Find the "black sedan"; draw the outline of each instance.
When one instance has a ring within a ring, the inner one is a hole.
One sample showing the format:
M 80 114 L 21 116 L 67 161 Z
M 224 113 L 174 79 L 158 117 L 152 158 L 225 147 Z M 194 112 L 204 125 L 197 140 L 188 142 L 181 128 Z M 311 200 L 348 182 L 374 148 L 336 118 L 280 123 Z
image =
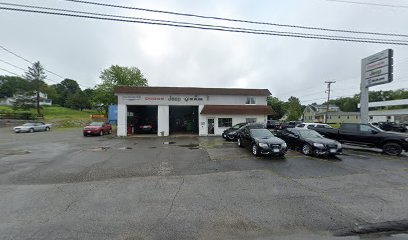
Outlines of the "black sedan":
M 240 128 L 246 125 L 248 123 L 239 123 L 223 131 L 222 136 L 225 139 L 231 141 L 235 141 Z
M 309 129 L 303 129 L 289 128 L 280 132 L 279 136 L 288 144 L 289 148 L 300 150 L 303 154 L 308 155 L 323 156 L 321 155 L 331 156 L 339 154 L 342 152 L 342 147 L 340 143 L 334 140 L 329 139 L 324 137 L 317 132 L 313 130 Z
M 238 137 L 237 143 L 239 147 L 245 147 L 250 148 L 255 156 L 261 155 L 265 155 L 278 156 L 282 157 L 286 154 L 287 150 L 287 146 L 285 142 L 281 139 L 274 136 L 269 130 L 262 128 L 255 127 L 248 125 L 243 128 Z

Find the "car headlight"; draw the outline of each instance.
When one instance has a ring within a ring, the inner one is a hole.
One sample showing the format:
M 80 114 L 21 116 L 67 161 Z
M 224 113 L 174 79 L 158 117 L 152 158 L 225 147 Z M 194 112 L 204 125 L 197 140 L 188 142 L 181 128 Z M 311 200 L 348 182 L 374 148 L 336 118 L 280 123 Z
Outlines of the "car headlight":
M 285 142 L 281 144 L 282 148 L 287 148 L 287 146 L 286 142 Z
M 405 141 L 408 142 L 408 138 L 406 138 Z
M 265 143 L 259 143 L 259 146 L 262 147 L 267 147 L 269 146 Z
M 228 135 L 232 135 L 236 134 L 236 131 L 231 131 L 233 132 L 229 132 Z
M 342 147 L 341 143 L 337 143 L 337 148 L 339 149 L 343 148 Z
M 321 143 L 314 143 L 312 144 L 316 147 L 323 147 L 325 146 Z

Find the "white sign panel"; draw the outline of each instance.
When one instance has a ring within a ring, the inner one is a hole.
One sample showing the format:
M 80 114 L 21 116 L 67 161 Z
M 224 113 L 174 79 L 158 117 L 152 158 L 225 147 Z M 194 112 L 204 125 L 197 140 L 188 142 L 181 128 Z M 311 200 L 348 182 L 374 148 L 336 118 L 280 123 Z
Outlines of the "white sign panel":
M 388 75 L 389 74 L 384 74 L 386 75 L 383 75 L 367 79 L 366 80 L 366 85 L 371 86 L 378 85 L 382 84 L 387 83 L 389 82 Z
M 384 66 L 386 67 L 378 68 L 374 69 L 365 73 L 365 77 L 366 79 L 382 75 L 387 74 L 388 74 L 389 68 L 388 66 Z
M 394 50 L 390 49 L 385 50 L 370 56 L 362 60 L 362 83 L 364 83 L 367 88 L 371 86 L 392 82 L 393 78 L 392 71 L 393 73 L 393 60 L 392 62 L 393 56 L 393 51 Z
M 392 49 L 388 49 L 386 50 L 385 50 L 381 52 L 377 53 L 366 58 L 365 59 L 366 63 L 370 63 L 386 58 L 390 57 L 389 56 L 389 51 Z
M 366 65 L 366 67 L 365 71 L 370 71 L 374 69 L 384 67 L 389 65 L 389 61 L 388 58 L 386 58 L 375 62 L 369 63 Z

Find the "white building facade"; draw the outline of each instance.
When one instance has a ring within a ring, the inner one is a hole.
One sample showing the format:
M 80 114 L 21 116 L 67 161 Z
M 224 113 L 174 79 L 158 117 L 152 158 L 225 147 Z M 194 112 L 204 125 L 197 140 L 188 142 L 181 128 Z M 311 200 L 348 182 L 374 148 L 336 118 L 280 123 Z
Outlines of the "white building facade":
M 273 110 L 268 106 L 266 99 L 270 94 L 269 90 L 265 89 L 244 89 L 222 88 L 193 88 L 171 87 L 128 87 L 123 86 L 115 88 L 115 93 L 118 98 L 118 125 L 117 132 L 118 136 L 125 136 L 136 133 L 143 130 L 145 126 L 153 126 L 154 132 L 159 136 L 169 136 L 170 134 L 185 133 L 192 133 L 202 136 L 217 135 L 221 135 L 224 130 L 238 123 L 245 122 L 251 122 L 266 123 L 268 115 L 273 114 Z

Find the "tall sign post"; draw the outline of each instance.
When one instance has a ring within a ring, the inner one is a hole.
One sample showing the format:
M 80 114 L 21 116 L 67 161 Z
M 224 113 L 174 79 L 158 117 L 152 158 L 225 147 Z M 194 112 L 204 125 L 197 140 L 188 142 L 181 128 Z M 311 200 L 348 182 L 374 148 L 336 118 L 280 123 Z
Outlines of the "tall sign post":
M 368 113 L 369 109 L 368 105 L 369 101 L 369 87 L 382 84 L 389 83 L 393 81 L 393 49 L 387 49 L 363 59 L 361 65 L 361 83 L 360 87 L 361 91 L 360 100 L 360 115 L 361 123 L 368 123 Z

